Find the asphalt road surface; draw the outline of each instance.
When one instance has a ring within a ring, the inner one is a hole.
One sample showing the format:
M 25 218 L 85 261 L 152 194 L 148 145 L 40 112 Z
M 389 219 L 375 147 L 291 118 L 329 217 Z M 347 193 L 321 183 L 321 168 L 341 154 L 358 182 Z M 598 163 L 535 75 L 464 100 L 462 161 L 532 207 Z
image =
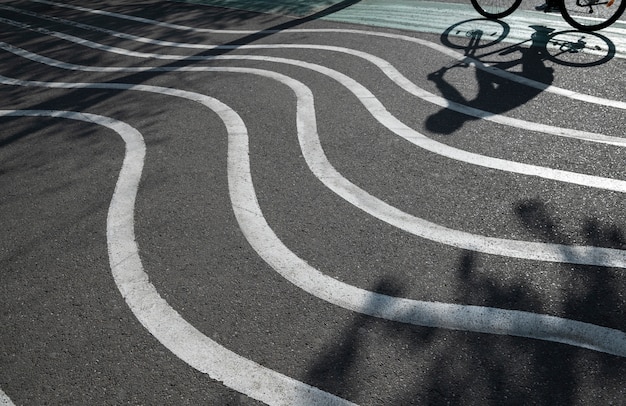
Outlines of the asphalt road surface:
M 350 1 L 284 2 L 292 8 L 268 9 L 260 2 L 207 0 L 201 4 L 148 0 L 103 2 L 22 0 L 0 3 L 0 405 L 347 405 L 621 405 L 626 397 L 626 219 L 623 202 L 626 189 L 624 24 L 595 33 L 578 33 L 563 25 L 559 16 L 521 10 L 503 21 L 482 21 L 466 2 Z

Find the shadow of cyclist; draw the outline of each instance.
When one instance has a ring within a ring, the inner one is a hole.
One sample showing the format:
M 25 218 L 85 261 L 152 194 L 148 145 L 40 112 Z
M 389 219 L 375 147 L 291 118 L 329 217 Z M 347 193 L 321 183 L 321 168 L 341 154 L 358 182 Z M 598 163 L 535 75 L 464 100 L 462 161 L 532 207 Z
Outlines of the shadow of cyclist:
M 457 67 L 469 67 L 465 62 L 449 67 L 444 67 L 428 75 L 428 79 L 434 83 L 445 98 L 451 101 L 491 113 L 494 115 L 506 112 L 524 104 L 538 95 L 544 90 L 524 85 L 498 76 L 481 69 L 476 68 L 476 78 L 479 90 L 477 96 L 471 100 L 466 99 L 454 86 L 447 82 L 444 76 L 450 69 Z M 498 63 L 493 66 L 503 70 L 507 70 L 518 65 L 521 65 L 521 76 L 543 83 L 547 86 L 553 82 L 554 76 L 553 68 L 544 66 L 547 55 L 546 45 L 553 29 L 541 26 L 532 26 L 536 31 L 532 36 L 532 43 L 530 47 L 513 46 L 504 51 L 501 55 L 518 52 L 522 55 L 519 59 Z M 463 126 L 466 121 L 478 119 L 477 117 L 456 112 L 448 108 L 444 108 L 426 119 L 426 128 L 433 132 L 443 134 L 451 134 Z M 478 30 L 470 34 L 470 45 L 466 50 L 466 55 L 474 57 L 473 52 L 480 42 L 482 32 Z

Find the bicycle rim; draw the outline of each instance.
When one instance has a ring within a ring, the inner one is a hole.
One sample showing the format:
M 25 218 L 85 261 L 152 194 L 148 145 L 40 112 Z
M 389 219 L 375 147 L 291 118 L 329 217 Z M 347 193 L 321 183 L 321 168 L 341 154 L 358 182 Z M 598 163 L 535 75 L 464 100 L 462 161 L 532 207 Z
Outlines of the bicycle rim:
M 514 12 L 520 4 L 522 0 L 471 0 L 471 2 L 476 11 L 485 17 L 492 19 L 504 18 Z
M 626 6 L 626 0 L 562 0 L 561 13 L 564 19 L 573 27 L 583 31 L 592 31 L 601 29 L 607 27 L 615 22 L 623 13 Z

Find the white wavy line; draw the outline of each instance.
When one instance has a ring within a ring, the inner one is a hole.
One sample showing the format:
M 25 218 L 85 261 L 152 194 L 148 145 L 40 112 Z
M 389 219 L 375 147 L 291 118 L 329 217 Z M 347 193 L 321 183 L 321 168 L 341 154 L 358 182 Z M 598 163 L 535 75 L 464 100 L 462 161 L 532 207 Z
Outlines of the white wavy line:
M 320 146 L 321 153 L 311 155 L 307 162 L 312 171 L 333 191 L 357 207 L 383 221 L 418 236 L 460 248 L 491 254 L 543 261 L 626 268 L 626 251 L 608 248 L 539 243 L 494 238 L 453 230 L 405 213 L 362 190 L 339 174 L 326 159 Z M 420 134 L 393 117 L 369 91 L 357 82 L 343 74 L 321 66 L 298 61 L 286 60 L 290 64 L 301 65 L 320 72 L 336 79 L 352 92 L 379 122 L 392 131 L 426 150 L 460 161 L 502 170 L 506 172 L 514 172 L 603 189 L 626 192 L 626 182 L 513 162 L 466 152 L 434 141 Z M 65 63 L 37 55 L 21 49 L 12 47 L 0 42 L 0 47 L 33 60 L 62 68 L 80 70 L 131 71 L 219 71 L 221 68 L 203 67 L 89 67 Z M 245 56 L 244 59 L 266 60 L 266 57 Z M 270 58 L 272 62 L 283 61 L 284 58 Z M 242 59 L 237 57 L 227 59 Z
M 457 330 L 512 335 L 563 343 L 626 357 L 626 334 L 618 330 L 610 329 L 599 331 L 595 325 L 550 316 L 518 311 L 435 302 L 428 302 L 394 297 L 366 291 L 333 279 L 307 264 L 287 248 L 274 233 L 266 221 L 258 204 L 250 172 L 248 138 L 241 137 L 229 139 L 229 182 L 233 204 L 240 227 L 257 253 L 278 272 L 297 286 L 322 299 L 342 307 L 372 316 L 419 325 Z M 312 150 L 311 155 L 324 154 L 314 143 L 318 140 L 315 120 L 313 94 L 305 85 L 290 78 L 272 72 L 271 76 L 292 88 L 297 97 L 297 120 L 298 134 L 303 151 Z M 317 174 L 326 183 L 336 181 L 341 188 L 341 177 L 326 179 Z M 328 162 L 317 162 L 327 166 L 321 171 L 334 171 Z M 322 160 L 322 156 L 312 157 Z
M 626 139 L 597 133 L 536 123 L 486 111 L 452 101 L 436 95 L 421 88 L 407 78 L 389 62 L 381 58 L 365 52 L 343 47 L 311 44 L 276 44 L 254 45 L 214 45 L 163 41 L 119 32 L 76 22 L 56 17 L 51 17 L 37 13 L 18 9 L 13 7 L 0 5 L 0 9 L 5 9 L 42 19 L 46 19 L 87 30 L 104 33 L 118 38 L 156 45 L 183 48 L 209 50 L 258 49 L 311 49 L 342 53 L 354 56 L 370 62 L 374 65 L 401 89 L 427 102 L 470 116 L 509 126 L 556 136 L 618 146 L 626 146 Z M 138 52 L 116 47 L 107 46 L 71 35 L 32 26 L 28 24 L 7 19 L 0 17 L 0 22 L 48 35 L 95 49 L 102 50 L 128 56 L 168 60 L 205 61 L 213 57 L 201 56 L 185 56 Z
M 108 128 L 119 134 L 126 144 L 125 155 L 109 209 L 107 221 L 107 238 L 110 266 L 116 285 L 135 316 L 150 333 L 179 358 L 197 370 L 239 392 L 271 405 L 291 406 L 295 404 L 354 405 L 353 403 L 264 367 L 229 350 L 207 337 L 181 317 L 159 294 L 155 287 L 151 284 L 141 262 L 134 232 L 134 207 L 145 155 L 145 146 L 142 135 L 135 129 L 127 124 L 111 118 L 93 114 L 68 111 L 34 110 L 0 110 L 0 117 L 54 117 L 94 123 Z M 203 96 L 202 103 L 218 114 L 228 127 L 229 137 L 247 136 L 245 125 L 236 113 L 218 100 Z M 133 85 L 116 87 L 130 89 Z
M 433 140 L 407 126 L 390 113 L 386 109 L 369 90 L 345 74 L 323 66 L 303 61 L 268 56 L 232 55 L 186 57 L 177 55 L 147 54 L 104 45 L 77 38 L 75 43 L 127 56 L 146 57 L 171 60 L 251 60 L 292 65 L 313 70 L 336 80 L 353 93 L 376 120 L 393 132 L 417 146 L 426 150 L 454 160 L 493 169 L 532 176 L 590 187 L 621 192 L 626 192 L 626 181 L 607 178 L 527 164 L 508 160 L 490 157 L 458 149 Z M 0 48 L 29 59 L 65 69 L 98 72 L 109 72 L 182 71 L 202 71 L 202 67 L 96 67 L 72 64 L 33 54 L 25 50 L 0 42 Z M 619 145 L 624 142 L 619 138 L 596 134 L 593 142 L 608 142 Z M 69 36 L 59 33 L 61 37 L 70 41 Z
M 626 110 L 626 102 L 608 99 L 581 93 L 537 81 L 514 74 L 483 63 L 475 58 L 469 57 L 438 44 L 425 40 L 401 34 L 351 29 L 296 29 L 274 30 L 227 30 L 207 29 L 167 23 L 155 20 L 139 17 L 76 6 L 44 0 L 31 0 L 29 1 L 45 4 L 123 19 L 179 30 L 192 32 L 234 35 L 239 34 L 264 34 L 317 33 L 339 33 L 381 37 L 410 42 L 430 48 L 461 62 L 474 66 L 479 69 L 487 71 L 497 76 L 528 86 L 575 100 Z
M 537 332 L 546 336 L 542 339 L 570 344 L 610 353 L 624 357 L 626 353 L 624 345 L 619 345 L 608 351 L 597 348 L 599 340 L 601 346 L 611 346 L 611 341 L 617 342 L 624 341 L 624 332 L 600 327 L 589 324 L 554 317 L 516 311 L 509 311 L 497 309 L 413 301 L 408 299 L 398 299 L 365 291 L 346 285 L 345 290 L 340 293 L 359 305 L 360 311 L 374 316 L 387 318 L 391 315 L 396 316 L 395 320 L 418 324 L 457 329 L 461 325 L 470 326 L 470 331 L 492 332 L 498 329 L 509 332 L 500 332 L 495 334 L 510 334 L 510 329 L 517 329 L 519 336 L 536 338 Z M 247 148 L 247 138 L 243 146 L 244 138 L 240 139 L 238 145 L 231 145 L 231 138 L 229 135 L 229 150 L 244 152 Z M 147 86 L 129 85 L 128 89 L 137 90 Z M 237 176 L 231 176 L 229 171 L 229 182 L 237 182 Z M 239 163 L 232 169 L 245 171 L 247 168 L 239 168 Z M 138 285 L 149 283 L 139 277 Z M 259 207 L 260 221 L 265 222 Z M 279 258 L 280 261 L 290 259 L 288 253 L 286 258 Z M 229 155 L 229 170 L 233 161 Z M 269 242 L 264 240 L 256 243 L 266 244 Z M 249 177 L 249 166 L 246 170 Z M 299 120 L 299 128 L 303 123 Z M 247 153 L 242 158 L 247 159 Z M 244 211 L 243 216 L 249 215 Z M 445 326 L 450 323 L 453 327 Z M 320 274 L 322 278 L 329 278 Z M 250 186 L 254 190 L 250 180 Z M 233 190 L 233 194 L 239 193 Z M 246 192 L 242 190 L 244 197 Z M 338 283 L 332 279 L 332 283 Z M 554 335 L 558 336 L 555 340 Z
M 397 298 L 364 290 L 336 280 L 313 268 L 286 247 L 267 223 L 259 206 L 251 177 L 247 133 L 245 126 L 235 112 L 211 97 L 192 92 L 154 86 L 116 83 L 87 83 L 29 82 L 12 80 L 12 85 L 49 87 L 54 88 L 87 88 L 120 89 L 150 92 L 179 97 L 198 102 L 217 112 L 226 125 L 229 136 L 228 169 L 229 192 L 238 223 L 246 238 L 261 257 L 276 271 L 299 288 L 319 298 L 346 309 L 380 318 L 423 326 L 504 335 L 511 335 L 561 343 L 626 357 L 626 334 L 618 330 L 567 319 L 521 311 Z M 279 81 L 293 90 L 297 97 L 297 128 L 300 142 L 313 141 L 317 136 L 313 95 L 309 88 L 300 82 L 279 73 L 251 68 L 222 68 L 224 72 L 248 73 L 267 77 Z M 116 260 L 110 262 L 131 269 L 122 268 L 126 272 L 134 272 L 135 277 L 123 279 L 138 279 L 140 284 L 147 284 L 147 275 L 137 273 L 137 266 L 141 266 L 137 251 L 132 223 L 134 195 L 119 201 L 127 206 L 115 210 L 121 212 L 111 224 L 120 224 L 121 230 L 112 228 L 120 240 L 113 245 Z M 134 175 L 135 181 L 126 183 L 139 183 L 139 173 Z M 133 294 L 131 285 L 126 290 Z

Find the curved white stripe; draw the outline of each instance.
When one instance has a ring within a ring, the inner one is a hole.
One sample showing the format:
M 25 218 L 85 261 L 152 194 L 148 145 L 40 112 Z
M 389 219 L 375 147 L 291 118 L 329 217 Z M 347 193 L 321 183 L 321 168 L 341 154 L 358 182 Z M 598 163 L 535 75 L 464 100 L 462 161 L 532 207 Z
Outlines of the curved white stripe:
M 238 34 L 260 34 L 323 33 L 340 33 L 382 37 L 410 42 L 431 48 L 452 58 L 469 64 L 498 76 L 544 91 L 554 93 L 564 97 L 589 103 L 622 109 L 626 109 L 626 102 L 608 99 L 581 93 L 550 85 L 514 74 L 483 63 L 480 61 L 452 50 L 444 46 L 425 40 L 401 34 L 349 29 L 301 29 L 267 30 L 256 31 L 252 30 L 229 30 L 207 29 L 167 23 L 155 20 L 139 17 L 76 6 L 44 0 L 30 0 L 30 1 L 92 13 L 154 25 L 179 30 L 203 33 L 225 34 L 229 35 Z
M 344 308 L 376 317 L 423 326 L 525 337 L 562 343 L 626 357 L 626 334 L 620 331 L 587 323 L 527 312 L 398 298 L 366 291 L 336 280 L 320 272 L 298 257 L 283 244 L 268 225 L 258 204 L 251 176 L 248 149 L 248 136 L 238 116 L 230 110 L 225 110 L 227 114 L 220 114 L 229 134 L 228 174 L 231 199 L 238 222 L 247 239 L 262 258 L 284 277 L 303 290 L 317 297 Z M 297 126 L 300 140 L 316 137 L 313 96 L 309 89 L 298 81 L 277 73 L 250 68 L 222 68 L 230 71 L 263 75 L 280 81 L 291 88 L 298 98 L 297 111 Z M 56 83 L 15 81 L 11 84 L 63 88 L 96 88 L 138 90 L 169 95 L 196 101 L 210 108 L 215 99 L 197 93 L 153 86 L 112 83 Z
M 421 99 L 436 105 L 474 117 L 517 128 L 568 138 L 619 146 L 626 146 L 626 139 L 597 133 L 536 123 L 486 111 L 452 101 L 436 95 L 421 88 L 407 78 L 390 63 L 381 58 L 365 52 L 343 47 L 311 44 L 277 44 L 255 45 L 212 45 L 183 43 L 168 41 L 163 41 L 132 35 L 54 17 L 50 17 L 36 13 L 0 5 L 0 9 L 6 9 L 43 19 L 51 20 L 88 30 L 100 32 L 119 38 L 163 46 L 209 50 L 256 49 L 314 49 L 342 53 L 358 57 L 373 64 L 400 88 Z M 11 20 L 0 18 L 0 22 L 52 36 L 92 48 L 128 56 L 169 60 L 184 60 L 189 61 L 214 59 L 209 56 L 186 56 L 139 52 L 111 46 L 107 46 L 77 37 Z
M 386 109 L 370 91 L 353 79 L 342 73 L 323 66 L 307 62 L 283 58 L 264 56 L 234 55 L 221 55 L 219 56 L 196 56 L 193 60 L 251 60 L 286 64 L 306 68 L 335 79 L 354 94 L 376 120 L 393 132 L 417 146 L 431 152 L 462 162 L 498 170 L 532 176 L 590 187 L 621 192 L 626 192 L 626 181 L 607 178 L 538 166 L 502 159 L 490 157 L 458 149 L 433 140 L 416 131 L 403 123 L 390 113 Z M 101 72 L 184 71 L 202 71 L 203 67 L 194 66 L 190 67 L 94 67 L 61 62 L 53 59 L 33 54 L 25 50 L 0 42 L 0 48 L 7 50 L 23 57 L 54 66 L 66 69 Z M 146 54 L 103 45 L 78 38 L 76 42 L 88 46 L 92 46 L 105 51 L 131 56 L 146 57 L 145 55 L 159 59 L 173 59 L 177 60 L 192 59 L 176 55 Z M 616 143 L 620 139 L 597 134 L 595 141 L 607 142 L 611 138 L 611 143 Z
M 339 174 L 327 160 L 318 141 L 309 142 L 309 148 L 303 148 L 308 166 L 333 191 L 356 206 L 379 219 L 418 236 L 464 249 L 491 254 L 543 261 L 560 262 L 625 268 L 626 264 L 626 251 L 607 248 L 538 243 L 494 238 L 453 230 L 407 214 L 375 197 L 350 182 Z M 379 122 L 395 133 L 428 150 L 457 160 L 507 171 L 521 173 L 603 189 L 626 192 L 626 181 L 610 179 L 540 167 L 472 154 L 434 141 L 420 134 L 402 123 L 385 110 L 383 105 L 365 88 L 352 79 L 338 72 L 316 65 L 286 59 L 287 63 L 302 65 L 325 74 L 338 80 L 352 92 Z M 33 54 L 27 51 L 10 47 L 11 52 L 41 62 L 68 69 L 84 69 L 81 65 L 68 64 Z M 233 69 L 208 67 L 168 67 L 152 68 L 135 67 L 131 69 L 155 69 L 161 71 L 233 71 Z M 244 59 L 265 60 L 266 57 L 245 56 Z M 102 69 L 122 70 L 131 68 L 106 67 Z M 308 153 L 314 146 L 319 152 Z M 284 58 L 270 58 L 273 63 Z M 237 56 L 227 59 L 242 59 Z M 5 48 L 4 44 L 0 42 L 0 48 Z
M 108 212 L 107 225 L 107 239 L 111 269 L 116 284 L 129 307 L 143 326 L 167 348 L 192 367 L 223 383 L 230 388 L 271 405 L 291 406 L 296 404 L 353 405 L 353 403 L 281 374 L 240 356 L 211 340 L 181 317 L 159 294 L 143 269 L 134 235 L 134 207 L 145 155 L 145 146 L 142 135 L 134 128 L 120 121 L 94 114 L 65 111 L 37 110 L 0 110 L 0 117 L 56 117 L 94 123 L 108 128 L 119 134 L 126 144 L 125 156 Z M 223 103 L 208 97 L 202 97 L 202 103 L 217 113 L 227 126 L 230 138 L 247 137 L 247 130 L 238 115 Z
M 198 28 L 193 28 L 177 24 L 168 23 L 135 16 L 101 10 L 91 9 L 83 7 L 44 0 L 29 0 L 33 2 L 50 5 L 101 15 L 119 18 L 142 23 L 179 30 L 200 32 L 207 33 L 221 33 L 221 30 Z M 255 33 L 258 31 L 242 30 L 226 30 L 230 34 L 248 34 Z
M 336 280 L 320 272 L 298 257 L 283 244 L 267 223 L 258 204 L 251 176 L 247 137 L 229 139 L 229 182 L 234 209 L 241 229 L 250 243 L 260 256 L 282 275 L 296 285 L 310 293 L 329 302 L 357 312 L 396 321 L 426 326 L 469 331 L 520 336 L 568 344 L 626 357 L 626 333 L 586 323 L 527 312 L 435 302 L 428 302 L 393 297 L 363 290 Z M 316 131 L 314 116 L 313 95 L 304 85 L 285 76 L 281 81 L 291 87 L 298 97 L 297 114 L 297 125 L 301 142 L 311 141 L 312 133 Z M 304 135 L 308 131 L 310 136 Z

